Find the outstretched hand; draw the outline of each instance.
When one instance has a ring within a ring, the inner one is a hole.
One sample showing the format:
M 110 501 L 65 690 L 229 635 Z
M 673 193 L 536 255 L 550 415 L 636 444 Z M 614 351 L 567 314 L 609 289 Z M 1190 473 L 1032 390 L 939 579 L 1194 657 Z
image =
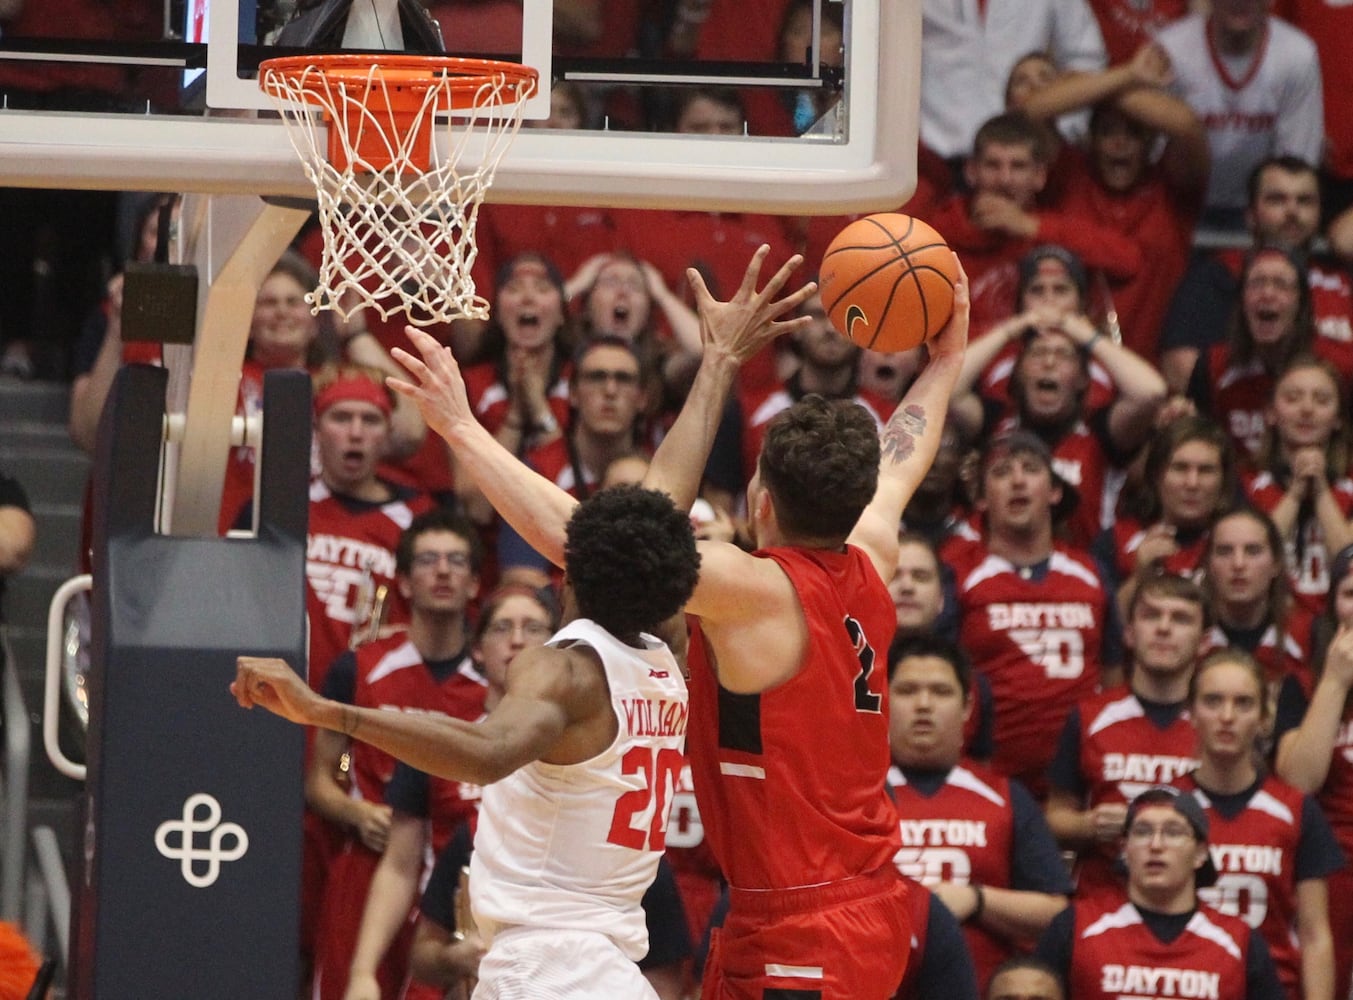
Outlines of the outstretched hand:
M 460 428 L 476 423 L 462 375 L 450 348 L 442 344 L 425 331 L 407 325 L 404 330 L 421 355 L 421 359 L 398 347 L 392 349 L 391 355 L 411 376 L 410 380 L 387 376 L 386 382 L 393 391 L 412 400 L 417 406 L 427 426 L 448 441 L 452 441 Z
M 813 321 L 808 317 L 780 320 L 782 316 L 793 311 L 816 292 L 818 286 L 811 282 L 782 298 L 775 298 L 804 259 L 796 254 L 780 268 L 760 291 L 756 289 L 763 263 L 770 250 L 764 243 L 754 254 L 746 270 L 740 287 L 729 301 L 721 302 L 712 296 L 699 272 L 693 268 L 687 269 L 687 277 L 695 296 L 705 352 L 716 351 L 740 365 L 777 336 L 805 327 Z
M 261 707 L 295 723 L 311 724 L 315 709 L 322 700 L 286 662 L 278 658 L 241 656 L 237 660 L 237 674 L 229 689 L 243 708 Z

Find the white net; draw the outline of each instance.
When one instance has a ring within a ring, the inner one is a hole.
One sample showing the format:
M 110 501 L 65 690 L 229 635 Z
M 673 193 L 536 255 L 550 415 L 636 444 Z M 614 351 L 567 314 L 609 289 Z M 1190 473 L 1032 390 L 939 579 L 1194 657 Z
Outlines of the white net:
M 518 65 L 438 57 L 376 56 L 331 56 L 323 66 L 303 57 L 269 60 L 260 66 L 260 86 L 272 97 L 287 126 L 289 137 L 317 193 L 319 220 L 324 239 L 319 285 L 307 298 L 314 312 L 330 308 L 346 318 L 365 305 L 387 319 L 401 310 L 417 326 L 465 318 L 482 319 L 488 316 L 488 302 L 476 293 L 471 271 L 476 255 L 475 233 L 478 211 L 498 165 L 521 124 L 522 102 L 536 90 L 536 71 Z

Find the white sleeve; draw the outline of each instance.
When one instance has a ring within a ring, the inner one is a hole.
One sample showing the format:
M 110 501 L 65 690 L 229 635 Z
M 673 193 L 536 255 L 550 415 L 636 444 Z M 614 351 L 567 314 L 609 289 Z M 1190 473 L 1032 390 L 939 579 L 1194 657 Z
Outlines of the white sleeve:
M 1313 43 L 1303 37 L 1308 51 L 1307 56 L 1294 66 L 1285 87 L 1274 135 L 1274 154 L 1295 154 L 1314 166 L 1321 164 L 1323 157 L 1324 128 L 1322 87 L 1319 57 Z
M 1105 69 L 1107 62 L 1107 55 L 1102 33 L 1095 17 L 1086 0 L 1062 0 L 1056 6 L 1055 16 L 1052 20 L 1053 34 L 1051 48 L 1055 63 L 1062 70 L 1096 71 Z

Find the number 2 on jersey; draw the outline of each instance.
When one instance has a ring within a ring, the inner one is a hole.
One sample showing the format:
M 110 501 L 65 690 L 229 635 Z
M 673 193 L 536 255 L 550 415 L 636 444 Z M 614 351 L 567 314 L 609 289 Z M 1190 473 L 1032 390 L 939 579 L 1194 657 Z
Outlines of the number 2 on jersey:
M 844 620 L 846 631 L 859 661 L 861 669 L 854 682 L 854 704 L 857 712 L 875 714 L 879 712 L 881 707 L 881 695 L 870 690 L 869 682 L 875 666 L 875 651 L 868 641 L 860 624 L 853 617 L 847 616 Z
M 644 774 L 646 786 L 626 792 L 617 799 L 607 841 L 629 849 L 662 851 L 665 847 L 665 834 L 670 796 L 684 762 L 684 755 L 680 750 L 669 747 L 659 749 L 637 746 L 630 749 L 621 759 L 622 774 Z M 635 817 L 647 812 L 651 804 L 653 811 L 648 829 L 635 829 Z

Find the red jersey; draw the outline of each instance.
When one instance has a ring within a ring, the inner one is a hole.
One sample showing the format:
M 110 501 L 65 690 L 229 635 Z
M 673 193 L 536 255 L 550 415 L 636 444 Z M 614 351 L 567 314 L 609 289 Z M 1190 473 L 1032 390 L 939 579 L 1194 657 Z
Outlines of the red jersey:
M 489 280 L 480 292 L 491 300 L 496 290 L 492 288 L 492 280 L 499 268 L 521 254 L 529 251 L 541 254 L 557 266 L 564 276 L 572 275 L 593 255 L 616 251 L 618 242 L 613 216 L 609 209 L 589 207 L 489 204 L 480 209 L 476 240 L 484 264 L 475 273 L 484 273 Z
M 493 362 L 485 362 L 465 368 L 463 375 L 469 402 L 478 420 L 492 433 L 497 433 L 507 416 L 509 404 L 509 394 L 497 364 Z M 569 398 L 568 371 L 569 365 L 563 365 L 548 393 L 548 402 L 559 427 L 566 430 L 570 424 L 571 415 Z
M 891 757 L 888 744 L 886 654 L 895 629 L 895 611 L 885 586 L 862 550 L 849 545 L 843 552 L 790 548 L 763 549 L 757 556 L 774 560 L 792 582 L 804 612 L 809 641 L 798 673 L 782 684 L 756 694 L 735 694 L 720 687 L 706 640 L 698 628 L 692 635 L 689 654 L 691 708 L 687 747 L 706 836 L 730 883 L 739 889 L 780 889 L 833 882 L 885 869 L 900 848 L 897 814 L 884 788 Z
M 984 542 L 958 542 L 949 549 L 955 575 L 961 643 L 976 668 L 989 678 L 995 702 L 995 753 L 991 763 L 998 773 L 1019 778 L 1040 801 L 1045 797 L 1045 770 L 1055 751 L 1055 738 L 1073 705 L 1095 693 L 1099 681 L 1101 649 L 1108 597 L 1090 556 L 1077 550 L 1057 548 L 1042 567 L 1018 569 L 1006 559 L 990 554 Z
M 356 672 L 353 705 L 365 708 L 442 714 L 465 720 L 477 720 L 483 715 L 487 684 L 468 656 L 463 656 L 453 672 L 439 680 L 432 672 L 407 636 L 403 633 L 362 644 L 356 650 Z M 396 760 L 393 756 L 356 739 L 351 748 L 352 796 L 372 802 L 384 802 L 384 791 L 394 772 Z M 467 809 L 461 819 L 465 818 L 473 809 Z
M 1218 808 L 1190 775 L 1174 784 L 1191 792 L 1203 807 L 1209 822 L 1209 851 L 1219 874 L 1216 885 L 1198 890 L 1199 899 L 1222 912 L 1238 917 L 1264 937 L 1279 978 L 1290 997 L 1300 997 L 1300 960 L 1295 937 L 1297 913 L 1296 888 L 1303 859 L 1304 794 L 1272 775 L 1264 777 L 1239 814 Z
M 1297 678 L 1307 696 L 1312 692 L 1311 673 L 1306 663 L 1307 653 L 1303 643 L 1297 640 L 1295 635 L 1310 635 L 1310 616 L 1298 608 L 1293 608 L 1285 631 L 1272 624 L 1264 630 L 1252 648 L 1245 648 L 1264 669 L 1275 705 L 1277 693 L 1283 679 L 1290 674 Z M 1237 642 L 1219 625 L 1214 625 L 1204 633 L 1198 654 L 1200 660 L 1212 651 L 1234 645 L 1245 645 Z
M 1009 780 L 967 760 L 952 769 L 940 790 L 928 798 L 907 784 L 902 771 L 894 766 L 888 776 L 900 818 L 902 847 L 894 861 L 905 876 L 931 887 L 945 881 L 961 885 L 977 884 L 995 887 L 1011 887 L 1014 826 Z M 962 926 L 980 984 L 986 984 L 996 967 L 1013 953 L 1010 941 L 970 922 Z
M 1119 485 L 1110 457 L 1111 445 L 1108 440 L 1107 414 L 1101 410 L 1077 422 L 1054 442 L 1050 442 L 1053 469 L 1061 479 L 1075 489 L 1079 500 L 1064 525 L 1065 540 L 1076 548 L 1089 550 L 1106 522 L 1110 523 Z M 996 424 L 992 435 L 1000 435 L 1021 426 L 1017 416 L 1007 416 Z
M 1252 459 L 1257 455 L 1266 425 L 1265 414 L 1273 387 L 1273 377 L 1258 359 L 1253 359 L 1243 365 L 1231 363 L 1229 344 L 1222 343 L 1209 345 L 1201 360 L 1204 367 L 1204 377 L 1210 387 L 1210 399 L 1204 408 L 1228 433 L 1239 457 Z
M 1058 207 L 1065 212 L 1094 220 L 1138 241 L 1142 252 L 1142 264 L 1133 276 L 1107 289 L 1092 290 L 1092 300 L 1108 290 L 1120 325 L 1123 344 L 1150 361 L 1157 357 L 1158 335 L 1175 288 L 1179 285 L 1191 256 L 1193 235 L 1202 202 L 1203 185 L 1190 192 L 1172 189 L 1156 167 L 1148 167 L 1146 175 L 1131 189 L 1124 192 L 1110 191 L 1097 181 L 1084 153 L 1076 151 L 1063 158 L 1062 195 Z M 1117 9 L 1141 5 L 1115 2 Z
M 1128 517 L 1119 517 L 1110 528 L 1113 546 L 1114 570 L 1118 580 L 1125 581 L 1135 572 L 1137 560 L 1137 552 L 1151 525 L 1143 525 L 1139 520 Z M 1161 564 L 1164 571 L 1195 579 L 1199 579 L 1203 559 L 1209 537 L 1209 531 L 1201 531 L 1186 544 L 1179 545 L 1177 551 L 1163 560 Z
M 1167 24 L 1182 17 L 1189 12 L 1189 0 L 1088 0 L 1103 35 L 1109 65 L 1116 65 L 1128 61 L 1142 44 L 1153 39 L 1156 32 Z
M 1142 268 L 1143 254 L 1135 240 L 1085 217 L 1048 211 L 1038 213 L 1038 232 L 1031 238 L 1016 238 L 983 230 L 973 223 L 969 215 L 969 196 L 956 195 L 938 206 L 933 215 L 933 225 L 960 255 L 970 279 L 973 329 L 976 334 L 1016 312 L 1019 262 L 1034 247 L 1048 243 L 1057 243 L 1076 253 L 1089 270 L 1102 270 L 1109 278 L 1121 281 L 1133 277 Z
M 1215 1000 L 1247 1000 L 1247 967 L 1250 929 L 1238 918 L 1204 907 L 1197 909 L 1178 938 L 1163 942 L 1149 930 L 1135 906 L 1119 897 L 1101 902 L 1073 903 L 1074 925 L 1067 995 L 1078 1000 L 1123 1000 L 1127 998 L 1205 997 Z
M 384 621 L 392 625 L 408 622 L 408 609 L 396 582 L 395 553 L 400 535 L 416 516 L 434 506 L 429 497 L 409 491 L 393 491 L 393 498 L 385 503 L 369 503 L 333 494 L 321 480 L 313 481 L 310 488 L 306 570 L 307 615 L 310 629 L 308 678 L 313 688 L 322 691 L 325 674 L 336 657 L 349 648 L 354 631 L 368 620 L 380 588 L 385 588 Z
M 1324 607 L 1329 589 L 1329 563 L 1333 554 L 1328 551 L 1318 519 L 1313 514 L 1297 527 L 1296 536 L 1285 539 L 1286 560 L 1292 594 L 1297 603 L 1313 616 L 1320 614 Z M 1244 482 L 1246 492 L 1257 508 L 1271 515 L 1286 493 L 1286 489 L 1270 470 L 1247 475 Z M 1353 514 L 1353 481 L 1345 476 L 1330 484 L 1330 492 L 1346 520 Z
M 1106 803 L 1126 803 L 1151 786 L 1170 783 L 1197 767 L 1195 755 L 1197 736 L 1185 709 L 1164 730 L 1154 723 L 1135 694 L 1124 685 L 1082 701 L 1077 707 L 1080 753 L 1080 774 L 1085 793 L 1084 804 L 1087 809 Z M 1122 892 L 1122 879 L 1114 867 L 1121 854 L 1121 843 L 1099 844 L 1094 851 L 1080 857 L 1077 884 L 1078 899 L 1107 890 Z
M 1353 865 L 1353 704 L 1346 708 L 1336 736 L 1330 767 L 1325 781 L 1318 793 L 1317 799 L 1333 828 L 1342 849 Z

